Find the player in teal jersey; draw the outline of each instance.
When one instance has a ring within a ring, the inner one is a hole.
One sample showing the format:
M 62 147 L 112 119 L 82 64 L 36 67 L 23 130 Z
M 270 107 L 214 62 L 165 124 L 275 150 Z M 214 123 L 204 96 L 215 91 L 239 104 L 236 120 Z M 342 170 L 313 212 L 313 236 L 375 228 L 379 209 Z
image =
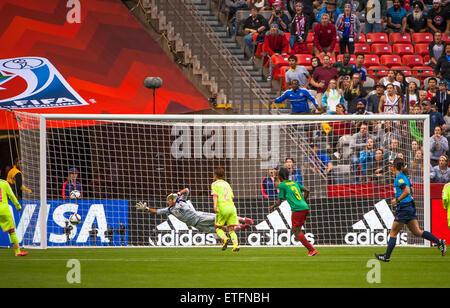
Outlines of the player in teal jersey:
M 16 208 L 20 213 L 21 207 L 8 182 L 4 180 L 0 180 L 0 227 L 4 232 L 8 232 L 15 252 L 15 256 L 25 256 L 29 253 L 25 251 L 21 251 L 16 233 L 15 232 L 15 226 L 13 218 L 10 211 L 8 203 L 8 199 L 12 201 Z
M 421 237 L 435 243 L 441 252 L 443 257 L 446 253 L 446 241 L 437 239 L 431 232 L 421 230 L 418 222 L 414 200 L 412 196 L 412 190 L 411 183 L 404 168 L 405 164 L 403 159 L 397 157 L 394 161 L 394 167 L 395 179 L 394 184 L 395 198 L 390 202 L 395 208 L 396 206 L 395 219 L 390 231 L 390 237 L 388 241 L 388 246 L 385 254 L 379 255 L 375 253 L 375 257 L 380 261 L 389 262 L 391 254 L 396 245 L 398 233 L 402 230 L 405 224 L 406 224 L 411 233 L 418 237 Z
M 310 209 L 305 200 L 308 196 L 309 190 L 302 185 L 294 181 L 289 180 L 289 172 L 287 168 L 281 168 L 278 174 L 279 184 L 277 188 L 279 189 L 278 200 L 270 208 L 270 212 L 274 211 L 276 207 L 280 206 L 285 199 L 291 207 L 292 215 L 292 231 L 296 237 L 308 250 L 308 256 L 314 256 L 318 254 L 318 251 L 310 244 L 301 230 L 301 229 L 305 222 Z
M 213 198 L 214 211 L 216 212 L 216 220 L 215 222 L 216 232 L 222 240 L 222 250 L 226 250 L 228 243 L 228 238 L 222 228 L 227 225 L 228 229 L 228 233 L 233 244 L 233 252 L 239 251 L 238 239 L 234 229 L 239 223 L 236 208 L 233 201 L 234 195 L 230 185 L 224 179 L 225 173 L 224 168 L 219 167 L 214 170 L 214 181 L 211 185 L 211 194 Z

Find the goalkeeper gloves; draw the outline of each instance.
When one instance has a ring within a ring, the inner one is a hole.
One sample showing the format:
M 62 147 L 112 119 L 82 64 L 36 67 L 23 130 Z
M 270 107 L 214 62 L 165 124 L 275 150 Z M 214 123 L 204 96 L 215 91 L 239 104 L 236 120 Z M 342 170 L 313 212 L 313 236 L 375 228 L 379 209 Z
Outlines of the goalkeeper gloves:
M 137 210 L 146 211 L 150 208 L 147 207 L 147 203 L 146 202 L 142 202 L 140 201 L 136 203 L 136 208 Z

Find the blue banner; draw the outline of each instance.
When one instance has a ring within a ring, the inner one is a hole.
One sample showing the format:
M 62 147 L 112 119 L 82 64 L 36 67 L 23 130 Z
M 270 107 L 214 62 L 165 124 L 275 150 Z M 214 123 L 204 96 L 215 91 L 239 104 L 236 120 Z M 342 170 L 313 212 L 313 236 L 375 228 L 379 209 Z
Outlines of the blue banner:
M 128 245 L 128 232 L 129 202 L 126 200 L 48 200 L 47 227 L 47 244 L 49 247 L 58 246 L 124 246 Z M 38 222 L 41 218 L 40 206 L 38 201 L 23 201 L 21 203 L 23 208 L 21 214 L 11 204 L 11 210 L 13 214 L 16 227 L 16 233 L 21 245 L 25 245 L 40 246 L 40 228 Z M 11 246 L 8 234 L 4 232 L 0 235 L 0 247 Z M 73 225 L 69 223 L 69 216 L 74 213 L 78 213 L 81 217 L 81 223 L 77 225 Z

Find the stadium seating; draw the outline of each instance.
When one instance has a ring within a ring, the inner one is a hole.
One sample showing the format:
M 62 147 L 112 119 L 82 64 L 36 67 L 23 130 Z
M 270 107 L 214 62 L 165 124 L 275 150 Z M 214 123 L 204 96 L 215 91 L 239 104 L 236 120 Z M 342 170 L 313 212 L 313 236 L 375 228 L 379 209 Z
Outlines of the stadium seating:
M 424 65 L 423 57 L 420 55 L 404 55 L 402 58 L 403 64 L 404 64 L 411 67 L 422 66 Z
M 393 44 L 393 53 L 397 54 L 401 56 L 409 54 L 414 54 L 414 48 L 412 44 L 406 43 L 408 44 L 400 43 L 395 43 L 397 44 Z
M 375 80 L 378 80 L 383 77 L 386 76 L 389 70 L 389 67 L 380 65 L 381 66 L 373 66 L 368 69 L 367 74 L 372 78 Z
M 388 35 L 385 33 L 367 33 L 366 38 L 366 42 L 370 44 L 383 43 L 388 43 Z
M 355 43 L 355 54 L 369 54 L 371 53 L 371 49 L 369 44 L 365 43 Z
M 406 66 L 401 66 L 401 65 L 399 66 L 395 66 L 389 67 L 394 70 L 404 72 L 402 73 L 406 76 L 410 76 L 413 75 L 413 72 L 410 67 Z
M 414 46 L 414 53 L 421 55 L 423 57 L 424 57 L 429 54 L 428 44 L 426 43 L 416 43 Z
M 426 43 L 428 44 L 433 41 L 433 35 L 429 33 L 413 33 L 412 36 L 412 42 L 415 43 Z
M 375 43 L 371 45 L 371 49 L 372 53 L 379 55 L 379 56 L 384 55 L 391 55 L 392 53 L 392 48 L 390 44 L 386 43 Z
M 410 44 L 412 43 L 411 36 L 407 33 L 403 34 L 403 35 L 400 33 L 390 33 L 389 36 L 389 42 L 391 42 L 394 44 L 402 44 L 407 43 L 405 44 Z
M 380 60 L 381 65 L 384 65 L 388 67 L 397 66 L 402 65 L 402 60 L 401 56 L 397 55 L 387 54 L 383 55 L 381 55 Z
M 307 43 L 312 43 L 314 40 L 314 34 L 313 32 L 309 32 L 307 35 Z
M 380 64 L 379 56 L 374 54 L 368 54 L 370 55 L 366 55 L 364 61 L 363 66 L 367 68 L 371 67 L 372 66 L 379 66 Z
M 303 66 L 310 66 L 311 64 L 311 60 L 313 56 L 309 54 L 296 54 L 297 60 L 298 58 L 297 64 Z

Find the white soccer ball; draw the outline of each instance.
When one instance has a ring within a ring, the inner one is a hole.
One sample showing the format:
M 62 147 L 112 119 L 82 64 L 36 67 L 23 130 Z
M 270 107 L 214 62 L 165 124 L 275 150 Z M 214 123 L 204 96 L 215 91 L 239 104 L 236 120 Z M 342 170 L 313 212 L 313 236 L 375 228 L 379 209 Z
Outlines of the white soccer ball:
M 74 191 L 71 191 L 70 195 L 70 199 L 80 199 L 81 197 L 81 192 L 77 190 L 72 190 Z
M 81 221 L 81 216 L 79 214 L 75 213 L 71 214 L 69 218 L 69 222 L 73 225 L 78 225 Z

